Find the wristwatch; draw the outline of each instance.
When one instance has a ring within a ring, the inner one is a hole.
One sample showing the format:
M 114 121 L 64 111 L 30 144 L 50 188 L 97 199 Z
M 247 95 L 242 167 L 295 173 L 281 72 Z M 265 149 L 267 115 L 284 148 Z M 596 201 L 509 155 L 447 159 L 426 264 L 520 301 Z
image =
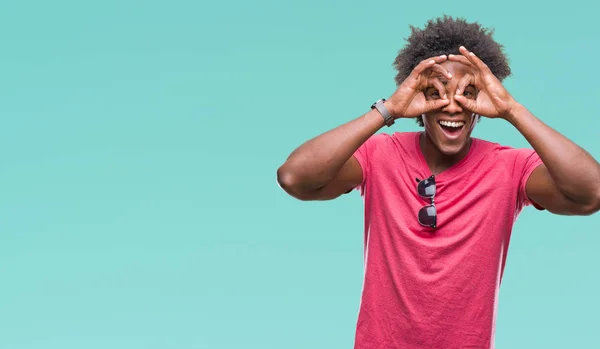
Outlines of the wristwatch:
M 371 109 L 377 109 L 384 119 L 385 124 L 389 127 L 395 123 L 395 121 L 388 109 L 384 106 L 385 99 L 381 99 L 371 105 Z

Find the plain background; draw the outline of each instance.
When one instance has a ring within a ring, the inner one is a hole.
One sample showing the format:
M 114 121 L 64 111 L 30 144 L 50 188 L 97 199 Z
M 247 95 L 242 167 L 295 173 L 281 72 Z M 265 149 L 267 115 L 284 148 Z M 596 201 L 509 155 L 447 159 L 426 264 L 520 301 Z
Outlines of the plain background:
M 302 1 L 69 1 L 5 1 L 0 8 L 0 154 L 0 349 L 269 348 L 352 348 L 362 280 L 362 201 L 357 192 L 332 202 L 306 203 L 289 198 L 276 184 L 276 169 L 293 149 L 306 140 L 364 113 L 373 102 L 394 92 L 392 61 L 409 33 L 409 25 L 423 26 L 428 19 L 448 13 L 495 28 L 495 38 L 505 46 L 514 74 L 504 84 L 514 96 L 540 118 L 600 158 L 599 56 L 598 2 L 572 1 L 556 4 L 509 1 L 498 2 Z M 515 226 L 501 292 L 497 328 L 497 348 L 596 348 L 600 339 L 599 261 L 600 217 L 561 217 L 529 208 L 525 210 Z M 513 146 L 529 147 L 523 137 L 505 121 L 483 119 L 473 136 Z M 414 121 L 400 121 L 391 131 L 417 131 Z

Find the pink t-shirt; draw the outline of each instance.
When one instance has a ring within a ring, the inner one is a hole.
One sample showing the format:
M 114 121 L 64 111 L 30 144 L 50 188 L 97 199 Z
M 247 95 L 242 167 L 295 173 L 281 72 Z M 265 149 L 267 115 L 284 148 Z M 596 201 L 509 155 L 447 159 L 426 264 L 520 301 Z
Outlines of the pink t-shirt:
M 469 153 L 459 162 L 435 177 L 437 188 L 435 199 L 438 217 L 436 229 L 421 226 L 417 219 L 417 211 L 431 202 L 418 196 L 416 178 L 422 179 L 430 177 L 431 173 L 420 149 L 418 132 L 375 134 L 354 153 L 363 170 L 363 182 L 357 187 L 364 199 L 365 228 L 364 233 L 364 280 L 355 340 L 355 349 L 413 349 L 493 348 L 499 289 L 506 260 L 513 224 L 524 206 L 532 204 L 525 193 L 525 184 L 532 171 L 543 162 L 532 149 L 516 149 L 473 138 Z

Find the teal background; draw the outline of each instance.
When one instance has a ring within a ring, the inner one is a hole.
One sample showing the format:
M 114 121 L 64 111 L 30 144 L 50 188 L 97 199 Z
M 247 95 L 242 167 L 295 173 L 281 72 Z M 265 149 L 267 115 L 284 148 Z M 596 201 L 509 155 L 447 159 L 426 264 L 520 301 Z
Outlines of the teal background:
M 597 3 L 578 1 L 555 4 L 514 1 L 493 2 L 291 1 L 114 1 L 4 1 L 0 7 L 0 154 L 0 349 L 141 348 L 352 348 L 362 280 L 362 202 L 357 192 L 330 202 L 299 202 L 286 195 L 276 184 L 276 169 L 296 146 L 308 139 L 364 113 L 373 101 L 394 92 L 392 61 L 409 34 L 409 25 L 423 26 L 427 19 L 447 13 L 496 28 L 496 39 L 505 45 L 515 74 L 504 83 L 512 94 L 542 119 L 599 158 L 598 56 L 600 52 Z M 515 227 L 501 292 L 497 328 L 497 348 L 597 348 L 600 337 L 599 263 L 600 217 L 561 217 L 527 208 Z M 474 136 L 514 146 L 529 146 L 520 134 L 506 122 L 484 119 L 476 128 Z M 393 131 L 418 130 L 412 121 L 397 122 Z

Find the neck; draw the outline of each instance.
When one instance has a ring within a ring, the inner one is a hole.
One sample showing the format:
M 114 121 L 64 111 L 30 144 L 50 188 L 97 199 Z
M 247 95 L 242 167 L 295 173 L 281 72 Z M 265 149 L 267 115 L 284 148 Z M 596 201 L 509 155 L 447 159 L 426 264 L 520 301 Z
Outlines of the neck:
M 422 153 L 432 174 L 437 175 L 460 161 L 468 154 L 472 141 L 470 137 L 469 138 L 466 145 L 456 154 L 450 155 L 442 153 L 436 145 L 432 141 L 426 132 L 423 132 L 420 137 L 420 145 Z

